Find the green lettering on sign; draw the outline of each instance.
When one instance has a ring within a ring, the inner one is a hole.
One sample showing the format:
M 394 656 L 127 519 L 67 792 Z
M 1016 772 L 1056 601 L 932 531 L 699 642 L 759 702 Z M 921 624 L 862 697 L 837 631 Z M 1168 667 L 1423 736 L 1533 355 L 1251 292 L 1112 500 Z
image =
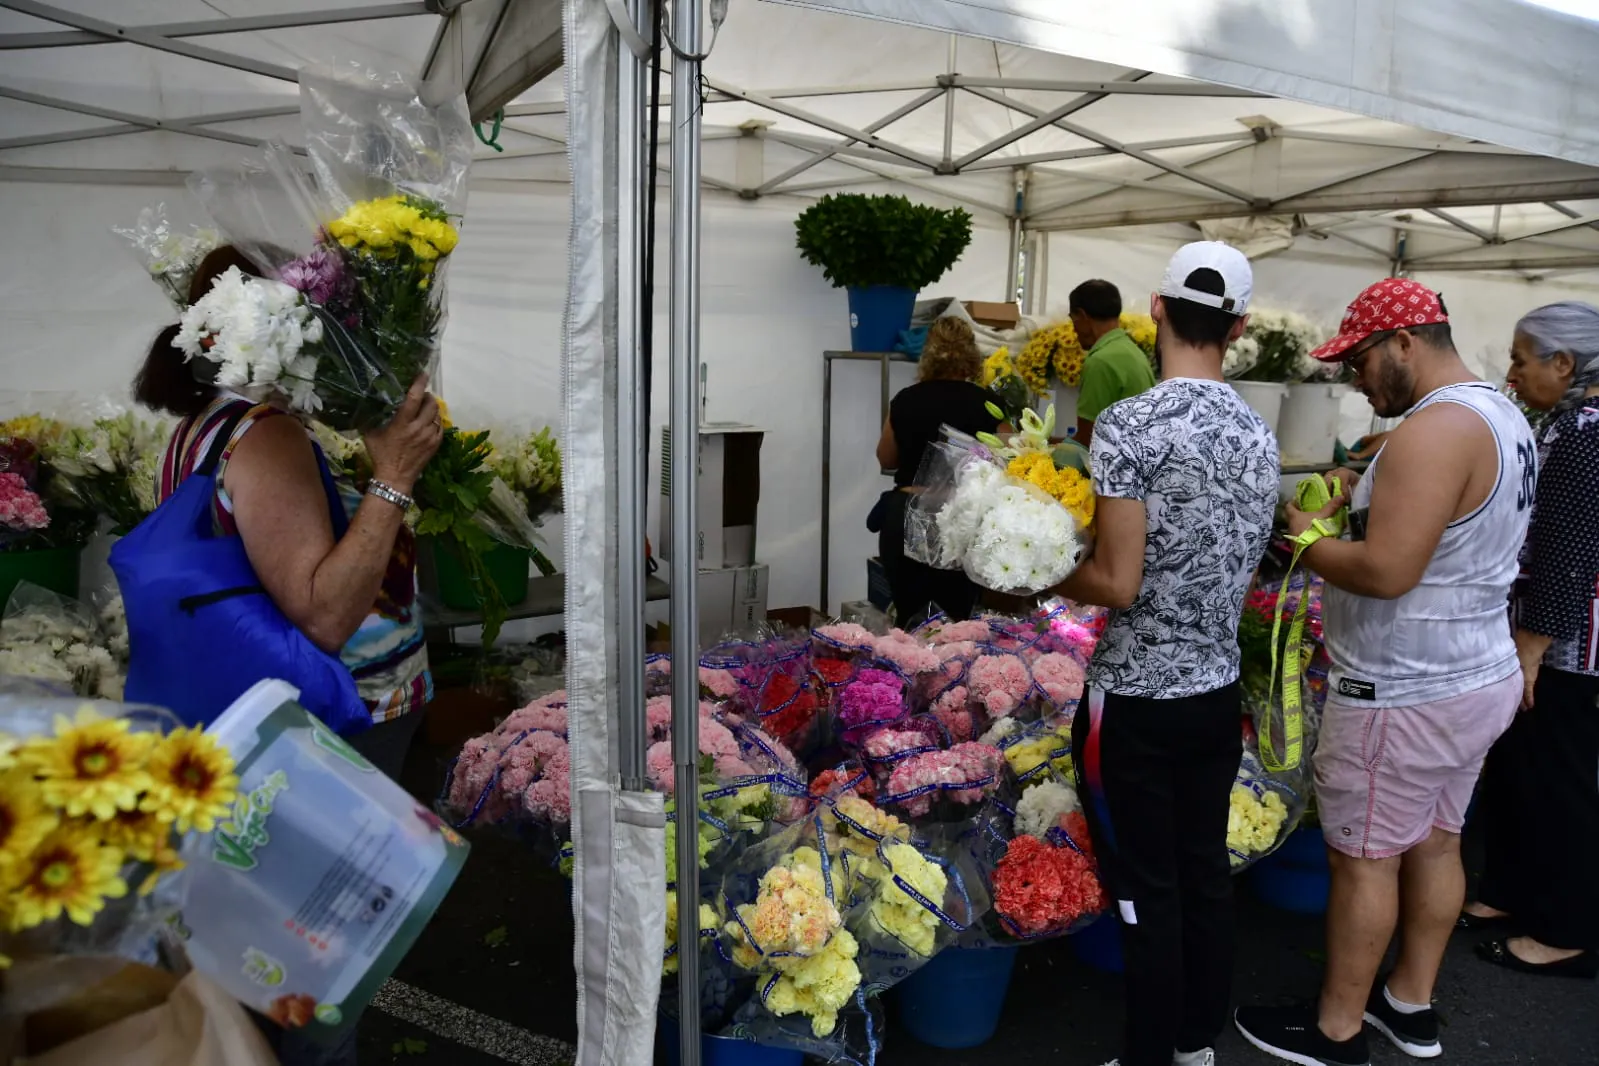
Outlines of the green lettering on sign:
M 247 793 L 240 793 L 235 802 L 231 817 L 219 824 L 213 835 L 213 857 L 215 861 L 242 871 L 252 870 L 257 864 L 254 852 L 270 842 L 266 829 L 267 818 L 272 812 L 275 798 L 289 787 L 287 774 L 279 768 L 268 775 L 259 787 Z

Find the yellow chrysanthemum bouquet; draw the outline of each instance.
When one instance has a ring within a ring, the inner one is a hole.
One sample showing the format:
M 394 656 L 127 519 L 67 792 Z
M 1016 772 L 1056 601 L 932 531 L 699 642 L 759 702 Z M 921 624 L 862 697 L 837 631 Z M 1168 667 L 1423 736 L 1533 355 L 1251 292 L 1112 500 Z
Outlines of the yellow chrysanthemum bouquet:
M 186 834 L 209 833 L 232 806 L 238 782 L 230 754 L 198 728 L 164 729 L 171 720 L 162 713 L 103 703 L 79 703 L 71 715 L 59 712 L 69 701 L 36 695 L 38 690 L 18 686 L 9 694 L 0 694 L 0 940 L 10 953 L 53 954 L 58 936 L 39 932 L 53 923 L 95 927 L 96 941 L 103 943 L 121 927 L 152 912 L 131 905 L 161 888 L 183 864 L 179 854 Z
M 1043 394 L 1049 390 L 1052 381 L 1066 387 L 1076 387 L 1080 382 L 1085 353 L 1071 322 L 1067 319 L 1043 328 L 1032 334 L 1015 358 L 1016 371 L 1035 393 Z
M 1305 813 L 1312 791 L 1308 760 L 1291 771 L 1269 772 L 1260 761 L 1252 727 L 1246 720 L 1244 727 L 1244 752 L 1230 798 L 1227 844 L 1232 869 L 1238 873 L 1276 850 L 1297 827 Z

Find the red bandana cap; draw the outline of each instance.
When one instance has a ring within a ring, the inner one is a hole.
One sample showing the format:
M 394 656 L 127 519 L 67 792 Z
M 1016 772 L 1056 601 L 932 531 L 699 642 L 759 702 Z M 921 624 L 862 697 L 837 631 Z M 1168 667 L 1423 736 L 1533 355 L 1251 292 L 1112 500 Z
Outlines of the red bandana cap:
M 1312 351 L 1311 357 L 1326 362 L 1336 362 L 1346 358 L 1351 348 L 1375 334 L 1425 325 L 1447 323 L 1449 319 L 1440 295 L 1420 283 L 1404 278 L 1390 278 L 1366 288 L 1347 308 L 1337 336 Z

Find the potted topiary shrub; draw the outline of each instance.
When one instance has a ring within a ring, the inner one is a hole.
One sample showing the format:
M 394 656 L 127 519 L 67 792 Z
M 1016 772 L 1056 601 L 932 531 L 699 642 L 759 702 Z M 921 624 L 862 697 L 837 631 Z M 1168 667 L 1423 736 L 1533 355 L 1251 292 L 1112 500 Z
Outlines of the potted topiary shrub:
M 806 261 L 821 267 L 828 281 L 848 291 L 854 351 L 891 351 L 901 331 L 908 327 L 918 291 L 940 279 L 962 254 L 971 240 L 971 215 L 961 208 L 943 209 L 914 203 L 904 196 L 840 194 L 823 197 L 796 219 L 797 245 Z

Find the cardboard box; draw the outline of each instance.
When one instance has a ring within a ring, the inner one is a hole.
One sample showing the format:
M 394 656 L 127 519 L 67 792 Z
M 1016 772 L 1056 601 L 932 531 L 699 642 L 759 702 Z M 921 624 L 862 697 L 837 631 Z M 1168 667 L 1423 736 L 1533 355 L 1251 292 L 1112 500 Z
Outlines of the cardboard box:
M 760 492 L 760 450 L 765 432 L 747 424 L 702 424 L 699 435 L 698 538 L 696 562 L 701 570 L 713 570 L 752 565 L 756 557 L 756 521 Z M 662 427 L 661 493 L 659 559 L 672 559 L 670 477 L 672 445 L 670 427 Z
M 700 570 L 698 581 L 699 603 L 699 635 L 702 648 L 711 646 L 730 634 L 749 634 L 756 626 L 766 624 L 770 571 L 768 565 L 758 564 L 751 566 Z
M 1015 302 L 1004 303 L 980 301 L 964 301 L 963 305 L 975 323 L 995 329 L 1005 330 L 1017 328 L 1021 319 L 1019 305 Z

